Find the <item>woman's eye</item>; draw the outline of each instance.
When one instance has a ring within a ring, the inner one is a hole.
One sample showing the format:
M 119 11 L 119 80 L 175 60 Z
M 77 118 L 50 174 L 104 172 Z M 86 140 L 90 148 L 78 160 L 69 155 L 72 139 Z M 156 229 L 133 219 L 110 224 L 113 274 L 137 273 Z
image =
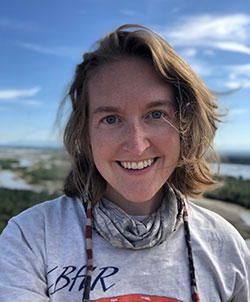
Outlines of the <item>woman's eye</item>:
M 111 115 L 106 117 L 103 119 L 103 121 L 104 123 L 109 124 L 113 124 L 117 122 L 117 117 L 113 115 Z
M 160 111 L 154 111 L 150 114 L 150 118 L 151 117 L 154 119 L 159 119 L 163 117 L 164 115 L 164 113 Z

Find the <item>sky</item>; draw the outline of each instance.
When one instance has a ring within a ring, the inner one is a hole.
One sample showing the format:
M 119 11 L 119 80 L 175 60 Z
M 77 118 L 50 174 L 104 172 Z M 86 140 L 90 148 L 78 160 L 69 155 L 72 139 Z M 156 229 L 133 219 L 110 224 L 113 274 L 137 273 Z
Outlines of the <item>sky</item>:
M 228 112 L 215 137 L 215 146 L 218 151 L 250 151 L 250 0 L 205 1 L 195 0 L 74 0 L 1 0 L 0 5 L 0 145 L 12 144 L 25 145 L 54 145 L 60 142 L 60 131 L 54 127 L 58 106 L 66 94 L 73 77 L 76 64 L 81 63 L 83 53 L 89 50 L 94 42 L 124 23 L 140 24 L 151 28 L 164 36 L 167 40 L 212 90 L 218 93 L 218 101 L 222 112 Z

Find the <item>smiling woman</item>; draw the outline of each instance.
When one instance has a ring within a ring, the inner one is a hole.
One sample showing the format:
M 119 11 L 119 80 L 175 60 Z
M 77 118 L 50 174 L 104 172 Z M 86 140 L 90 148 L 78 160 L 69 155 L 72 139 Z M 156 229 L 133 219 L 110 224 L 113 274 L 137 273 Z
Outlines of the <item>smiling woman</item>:
M 96 168 L 107 183 L 105 191 L 105 196 L 131 215 L 149 215 L 158 209 L 162 199 L 161 189 L 175 168 L 179 158 L 180 140 L 179 133 L 176 129 L 177 125 L 174 109 L 174 98 L 172 90 L 155 72 L 152 64 L 142 59 L 134 57 L 124 57 L 123 59 L 100 68 L 97 73 L 89 82 L 89 135 L 93 158 Z M 130 206 L 130 201 L 144 204 L 138 207 L 137 212 L 133 212 Z M 171 127 L 165 120 L 169 118 L 175 127 Z
M 84 54 L 82 63 L 77 66 L 75 76 L 69 92 L 72 107 L 72 111 L 65 129 L 64 140 L 65 146 L 72 159 L 72 168 L 65 182 L 64 195 L 55 200 L 43 203 L 13 218 L 0 238 L 0 297 L 2 302 L 10 302 L 18 298 L 19 302 L 72 301 L 114 301 L 118 300 L 130 302 L 140 300 L 187 302 L 192 301 L 232 301 L 236 302 L 249 301 L 250 255 L 245 242 L 234 228 L 219 216 L 192 203 L 187 197 L 199 197 L 205 189 L 211 188 L 214 184 L 209 167 L 208 154 L 213 152 L 212 144 L 219 120 L 216 98 L 200 79 L 163 38 L 151 30 L 139 25 L 124 25 L 100 40 L 93 51 Z

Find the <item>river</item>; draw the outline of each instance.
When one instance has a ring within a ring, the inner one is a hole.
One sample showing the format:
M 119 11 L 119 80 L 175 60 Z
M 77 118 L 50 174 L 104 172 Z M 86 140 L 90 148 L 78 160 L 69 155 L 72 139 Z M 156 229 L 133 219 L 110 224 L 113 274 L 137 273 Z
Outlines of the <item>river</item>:
M 40 191 L 39 189 L 27 183 L 21 178 L 17 176 L 14 172 L 7 170 L 4 170 L 0 171 L 0 187 L 3 187 L 11 189 L 23 189 L 35 191 Z M 222 163 L 221 166 L 221 174 L 226 174 L 226 175 L 238 177 L 241 176 L 245 179 L 250 179 L 250 165 L 238 165 L 226 164 Z M 250 211 L 243 208 L 242 207 L 242 211 L 237 211 L 239 216 L 243 219 L 246 224 L 250 226 Z M 220 201 L 211 201 L 210 199 L 209 203 L 213 203 L 217 205 L 218 207 L 218 203 L 221 203 Z M 249 238 L 246 242 L 250 249 L 250 241 Z M 222 203 L 222 208 L 225 208 L 225 203 Z M 232 205 L 235 206 L 237 205 Z
M 0 187 L 2 187 L 10 189 L 20 189 L 36 191 L 37 189 L 33 186 L 29 184 L 26 183 L 25 180 L 17 176 L 16 173 L 13 172 L 8 170 L 4 170 L 0 171 Z
M 221 163 L 220 166 L 219 174 L 222 175 L 232 176 L 235 177 L 240 177 L 240 176 L 244 179 L 250 179 L 250 165 L 237 164 L 225 163 Z M 216 163 L 215 165 L 214 163 L 212 166 L 212 170 L 215 174 L 216 173 L 218 172 Z
M 250 226 L 250 212 L 248 213 L 249 212 L 244 212 L 240 214 L 242 215 L 241 216 L 245 223 L 249 226 Z
M 34 187 L 28 184 L 22 179 L 18 177 L 17 176 L 14 172 L 7 170 L 0 170 L 0 187 L 4 187 L 12 189 L 22 189 L 37 190 Z M 226 175 L 235 177 L 239 177 L 240 176 L 245 179 L 250 179 L 250 165 L 233 164 L 225 163 L 221 163 L 220 166 L 220 175 Z M 215 174 L 217 171 L 217 167 L 215 163 L 213 166 L 212 164 L 212 170 Z M 22 166 L 32 165 L 30 163 L 27 164 L 28 160 L 26 163 L 22 162 Z

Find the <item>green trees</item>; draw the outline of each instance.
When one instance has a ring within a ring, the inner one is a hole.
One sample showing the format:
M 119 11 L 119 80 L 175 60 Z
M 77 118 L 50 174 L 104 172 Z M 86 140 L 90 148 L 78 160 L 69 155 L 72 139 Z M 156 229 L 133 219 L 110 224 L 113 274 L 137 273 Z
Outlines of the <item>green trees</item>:
M 6 158 L 8 159 L 0 159 L 0 168 L 5 169 L 12 169 L 12 167 L 14 164 L 18 164 L 19 161 L 16 159 L 10 158 Z
M 25 190 L 15 190 L 0 188 L 0 233 L 6 225 L 9 219 L 24 210 L 30 207 L 43 201 L 49 200 L 57 197 L 60 194 L 54 193 L 55 194 L 50 194 L 44 191 L 39 193 L 31 191 Z
M 15 190 L 0 188 L 0 233 L 6 225 L 8 221 L 11 217 L 16 215 L 22 211 L 32 206 L 41 202 L 55 198 L 62 193 L 57 193 L 49 194 L 48 192 L 44 191 L 38 193 L 36 192 L 25 190 Z M 209 191 L 204 194 L 204 197 L 214 199 L 235 203 L 250 209 L 250 180 L 245 180 L 241 178 L 225 177 L 218 178 L 220 184 L 217 189 L 213 191 Z
M 245 180 L 241 177 L 237 178 L 226 176 L 222 176 L 224 177 L 219 177 L 215 178 L 220 182 L 220 185 L 215 190 L 206 192 L 203 197 L 220 200 L 227 202 L 235 203 L 244 207 L 249 208 L 250 208 L 250 180 Z

